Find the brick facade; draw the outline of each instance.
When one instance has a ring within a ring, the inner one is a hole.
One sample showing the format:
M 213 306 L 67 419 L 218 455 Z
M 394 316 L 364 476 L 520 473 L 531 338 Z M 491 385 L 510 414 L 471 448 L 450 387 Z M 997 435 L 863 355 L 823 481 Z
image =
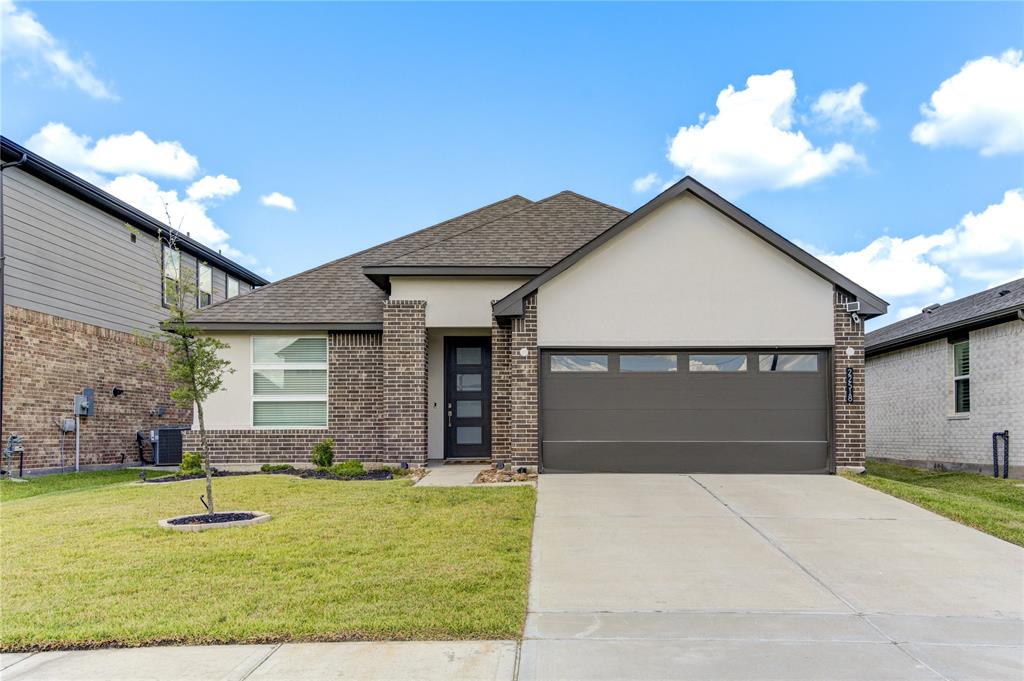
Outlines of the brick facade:
M 537 466 L 539 462 L 538 389 L 539 352 L 537 342 L 537 298 L 535 293 L 523 301 L 524 308 L 522 316 L 512 318 L 510 332 L 509 375 L 510 380 L 509 419 L 508 433 L 510 461 L 513 466 Z M 526 356 L 520 354 L 524 347 L 527 351 Z
M 171 387 L 164 376 L 165 346 L 156 340 L 11 306 L 4 306 L 5 329 L 3 353 L 5 383 L 2 432 L 4 445 L 10 433 L 19 434 L 24 441 L 26 470 L 57 467 L 60 463 L 60 435 L 55 421 L 72 417 L 73 396 L 84 388 L 93 388 L 95 392 L 95 416 L 81 418 L 80 461 L 82 465 L 138 463 L 136 432 L 162 425 L 179 425 L 192 423 L 191 410 L 176 407 L 169 396 Z M 74 466 L 74 433 L 65 435 L 64 466 Z M 158 407 L 164 408 L 164 417 L 151 416 L 151 412 Z M 126 391 L 116 398 L 112 394 L 114 387 Z
M 406 462 L 415 465 L 424 465 L 427 459 L 427 360 L 426 301 L 388 300 L 383 303 L 382 367 L 383 373 L 383 407 L 381 460 L 391 463 Z
M 511 322 L 507 319 L 492 318 L 491 340 L 491 458 L 493 462 L 511 463 L 510 440 L 511 358 Z
M 862 467 L 865 456 L 865 381 L 863 320 L 855 322 L 852 315 L 844 309 L 845 304 L 856 299 L 842 289 L 836 289 L 834 296 L 834 328 L 835 342 L 833 354 L 833 418 L 835 466 L 840 467 Z M 853 369 L 853 403 L 847 402 L 846 372 L 848 367 Z M 853 355 L 848 357 L 847 348 L 853 348 Z
M 944 470 L 966 470 L 992 475 L 992 432 L 1010 431 L 1010 475 L 1024 478 L 1024 358 L 1024 321 L 1013 321 L 970 331 L 970 414 L 957 414 L 954 409 L 953 364 L 953 346 L 944 338 L 871 357 L 866 362 L 867 402 L 867 458 Z M 1003 449 L 1000 443 L 1000 473 L 1002 469 Z
M 378 332 L 330 332 L 328 340 L 328 424 L 327 428 L 211 430 L 207 433 L 213 463 L 310 463 L 312 445 L 328 437 L 335 439 L 335 460 L 355 459 L 368 462 L 381 462 L 382 412 L 382 334 Z M 186 433 L 184 447 L 189 450 L 198 450 L 200 446 L 198 431 Z

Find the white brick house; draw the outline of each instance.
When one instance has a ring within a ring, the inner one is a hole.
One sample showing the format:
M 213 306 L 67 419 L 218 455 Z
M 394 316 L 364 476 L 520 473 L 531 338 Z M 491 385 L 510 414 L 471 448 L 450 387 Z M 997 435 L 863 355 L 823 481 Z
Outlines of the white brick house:
M 1010 433 L 1010 477 L 1024 477 L 1024 278 L 963 299 L 925 309 L 921 314 L 866 334 L 866 450 L 867 458 L 930 468 L 973 471 L 992 474 L 992 433 L 1006 431 Z M 999 459 L 1002 468 L 1003 444 L 999 443 Z

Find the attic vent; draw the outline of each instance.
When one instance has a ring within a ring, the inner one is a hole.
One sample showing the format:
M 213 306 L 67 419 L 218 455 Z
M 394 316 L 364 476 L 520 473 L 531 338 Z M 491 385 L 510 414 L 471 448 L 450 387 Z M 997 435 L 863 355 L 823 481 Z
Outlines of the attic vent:
M 1001 297 L 1007 295 L 1011 293 L 1011 291 L 1007 289 L 1003 289 L 998 292 L 998 295 Z
M 941 306 L 940 304 L 933 304 L 928 306 L 927 306 L 920 311 L 923 313 L 930 314 Z

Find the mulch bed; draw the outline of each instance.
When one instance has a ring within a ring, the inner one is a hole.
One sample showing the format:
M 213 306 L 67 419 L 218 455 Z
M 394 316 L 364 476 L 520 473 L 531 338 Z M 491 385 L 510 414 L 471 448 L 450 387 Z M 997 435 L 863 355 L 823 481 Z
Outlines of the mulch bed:
M 507 468 L 503 469 L 489 468 L 481 471 L 474 480 L 474 484 L 500 483 L 533 481 L 537 479 L 537 473 L 516 473 L 514 469 Z
M 237 513 L 226 513 L 200 514 L 167 520 L 168 524 L 179 525 L 211 524 L 250 520 L 256 517 L 255 513 L 243 512 Z
M 391 480 L 394 476 L 390 471 L 380 470 L 371 470 L 357 476 L 340 476 L 328 471 L 322 471 L 314 469 L 299 469 L 276 471 L 227 471 L 214 469 L 211 477 L 227 477 L 257 475 L 290 475 L 302 478 L 307 478 L 344 481 L 363 480 Z M 174 475 L 155 478 L 148 478 L 143 482 L 155 484 L 189 480 L 204 479 L 206 474 L 193 474 L 191 475 Z

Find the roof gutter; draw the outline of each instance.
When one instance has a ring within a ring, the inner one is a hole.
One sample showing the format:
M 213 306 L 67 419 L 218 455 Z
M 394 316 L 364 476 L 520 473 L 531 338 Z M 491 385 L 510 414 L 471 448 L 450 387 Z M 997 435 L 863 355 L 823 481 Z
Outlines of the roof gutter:
M 22 157 L 18 164 L 27 172 L 87 203 L 127 222 L 154 236 L 176 231 L 130 205 L 23 147 L 5 137 L 0 136 L 0 151 L 3 159 Z M 234 276 L 258 286 L 270 284 L 268 280 L 241 266 L 217 252 L 183 234 L 178 233 L 177 244 L 184 250 Z
M 871 345 L 865 344 L 865 356 L 869 357 L 935 340 L 941 339 L 958 332 L 966 332 L 1016 320 L 1024 320 L 1024 306 L 1018 306 L 943 325 L 934 328 Z
M 332 331 L 367 332 L 382 331 L 384 325 L 379 322 L 355 323 L 339 323 L 321 322 L 301 323 L 227 322 L 213 322 L 189 321 L 191 326 L 207 332 L 247 332 L 270 331 Z

